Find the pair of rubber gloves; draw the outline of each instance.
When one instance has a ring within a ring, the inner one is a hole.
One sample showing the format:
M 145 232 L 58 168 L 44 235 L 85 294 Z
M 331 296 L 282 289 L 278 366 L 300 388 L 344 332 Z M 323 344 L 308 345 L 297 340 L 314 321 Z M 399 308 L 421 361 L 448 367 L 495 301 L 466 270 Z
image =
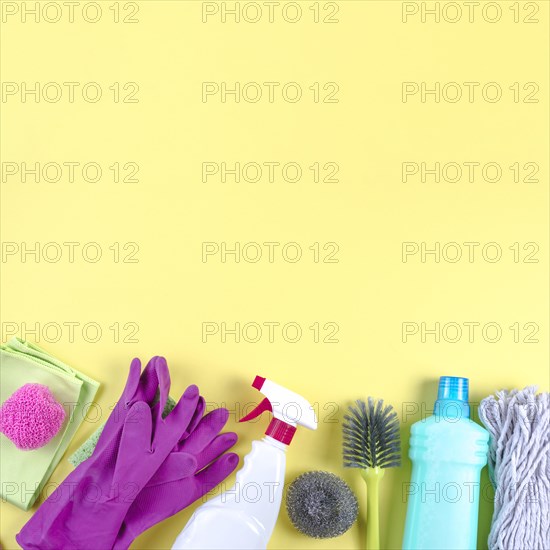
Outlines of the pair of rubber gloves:
M 234 433 L 220 433 L 228 419 L 228 409 L 219 408 L 205 415 L 205 401 L 194 384 L 188 387 L 173 410 L 163 418 L 163 412 L 170 389 L 170 378 L 166 359 L 154 356 L 142 373 L 139 359 L 132 360 L 129 376 L 121 398 L 110 415 L 93 454 L 75 469 L 41 506 L 17 536 L 17 542 L 25 549 L 56 550 L 91 549 L 95 550 L 126 549 L 138 535 L 157 523 L 183 509 L 211 490 L 233 472 L 238 463 L 238 455 L 226 452 L 236 443 L 237 437 Z

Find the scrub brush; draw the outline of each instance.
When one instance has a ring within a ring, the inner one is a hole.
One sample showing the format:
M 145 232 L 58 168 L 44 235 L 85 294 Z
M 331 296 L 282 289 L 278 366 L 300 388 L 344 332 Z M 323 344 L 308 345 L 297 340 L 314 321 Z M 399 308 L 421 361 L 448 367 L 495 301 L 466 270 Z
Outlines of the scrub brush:
M 384 406 L 383 400 L 375 400 L 369 396 L 367 405 L 364 400 L 356 400 L 356 407 L 350 405 L 344 418 L 343 431 L 343 449 L 344 467 L 361 468 L 361 474 L 367 485 L 367 505 L 366 546 L 367 550 L 376 550 L 380 549 L 379 540 L 379 483 L 383 476 L 385 468 L 400 466 L 401 460 L 399 425 L 397 414 L 391 405 Z

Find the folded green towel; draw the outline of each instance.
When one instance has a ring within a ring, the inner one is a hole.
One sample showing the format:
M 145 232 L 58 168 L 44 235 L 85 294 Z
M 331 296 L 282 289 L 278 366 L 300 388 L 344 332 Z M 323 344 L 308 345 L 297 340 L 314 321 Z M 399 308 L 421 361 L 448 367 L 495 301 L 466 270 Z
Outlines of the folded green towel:
M 2 403 L 20 387 L 28 383 L 39 383 L 48 387 L 58 402 L 62 404 L 66 413 L 65 421 L 57 435 L 41 448 L 30 451 L 19 450 L 5 435 L 0 435 L 0 495 L 4 499 L 26 511 L 31 507 L 62 457 L 86 413 L 86 405 L 92 402 L 99 387 L 99 383 L 68 366 L 35 345 L 14 337 L 6 345 L 0 346 L 0 403 Z

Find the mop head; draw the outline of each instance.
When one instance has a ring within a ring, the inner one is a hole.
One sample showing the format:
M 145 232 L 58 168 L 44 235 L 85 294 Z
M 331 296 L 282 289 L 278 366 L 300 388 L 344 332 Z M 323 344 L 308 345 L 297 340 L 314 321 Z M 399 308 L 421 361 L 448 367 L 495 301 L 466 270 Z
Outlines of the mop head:
M 73 454 L 69 456 L 68 460 L 75 468 L 87 459 L 92 455 L 99 439 L 104 428 L 104 423 L 73 453 Z M 167 416 L 172 411 L 176 404 L 176 403 L 169 395 L 163 412 L 163 417 Z
M 320 471 L 315 471 L 302 474 L 292 482 L 288 489 L 286 501 L 287 511 L 290 519 L 295 528 L 307 536 L 320 539 L 332 538 L 344 534 L 354 523 L 358 514 L 358 505 L 356 497 L 345 481 L 332 473 Z
M 0 432 L 5 434 L 15 445 L 19 450 L 35 450 L 47 444 L 61 430 L 66 414 L 62 405 L 58 403 L 48 387 L 37 383 L 28 383 L 16 390 L 0 407 Z
M 532 386 L 522 390 L 500 391 L 482 401 L 479 408 L 479 417 L 491 435 L 489 451 L 489 470 L 491 481 L 495 489 L 494 513 L 488 544 L 490 550 L 545 550 L 550 548 L 550 393 L 536 394 L 537 387 Z

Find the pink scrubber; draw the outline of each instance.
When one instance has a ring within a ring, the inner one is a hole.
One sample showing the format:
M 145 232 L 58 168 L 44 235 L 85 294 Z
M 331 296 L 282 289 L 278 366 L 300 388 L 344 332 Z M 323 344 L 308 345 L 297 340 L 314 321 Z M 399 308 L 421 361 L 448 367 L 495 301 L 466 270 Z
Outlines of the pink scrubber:
M 20 450 L 31 450 L 40 448 L 50 441 L 59 431 L 65 419 L 65 411 L 61 404 L 57 402 L 47 386 L 35 383 L 30 383 L 24 385 L 14 392 L 0 407 L 0 432 L 4 433 Z

